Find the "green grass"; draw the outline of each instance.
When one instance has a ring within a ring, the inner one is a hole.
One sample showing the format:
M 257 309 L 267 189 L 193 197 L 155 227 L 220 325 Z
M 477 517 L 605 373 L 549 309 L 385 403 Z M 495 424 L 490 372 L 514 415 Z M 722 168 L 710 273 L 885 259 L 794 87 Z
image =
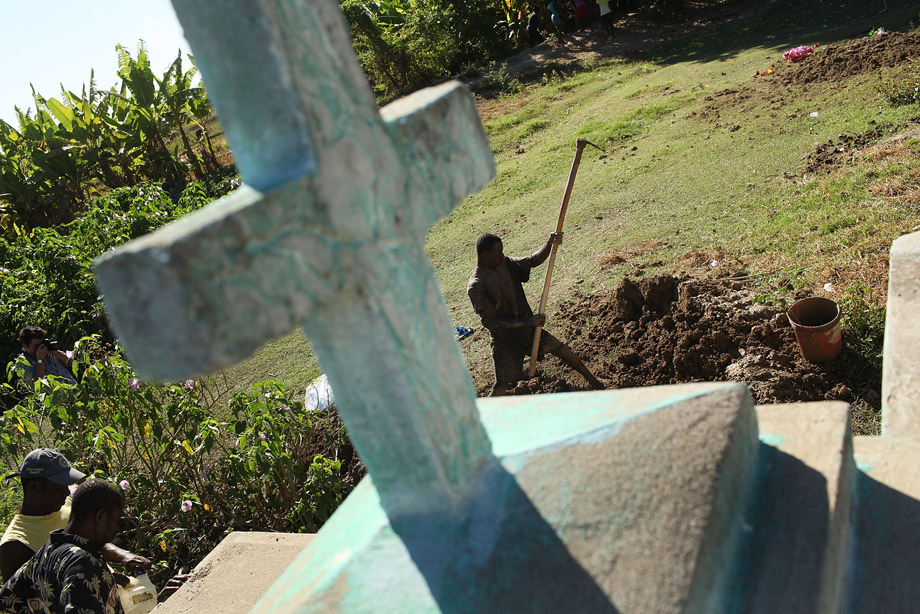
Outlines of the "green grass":
M 878 188 L 887 182 L 910 186 L 920 174 L 917 158 L 865 156 L 826 175 L 805 174 L 808 155 L 817 144 L 889 123 L 907 130 L 920 112 L 917 106 L 891 106 L 878 91 L 879 75 L 856 76 L 844 82 L 816 82 L 803 89 L 778 87 L 775 79 L 751 77 L 757 71 L 781 64 L 781 52 L 803 41 L 827 43 L 847 39 L 873 27 L 902 28 L 916 15 L 904 7 L 880 15 L 866 6 L 831 13 L 786 1 L 765 5 L 759 12 L 663 45 L 632 59 L 605 58 L 590 69 L 565 78 L 558 75 L 483 104 L 484 124 L 496 156 L 497 176 L 489 186 L 458 204 L 454 212 L 431 228 L 426 246 L 455 324 L 480 326 L 466 296 L 466 282 L 475 262 L 474 241 L 484 231 L 501 235 L 508 255 L 526 255 L 542 244 L 555 223 L 578 136 L 605 147 L 607 154 L 585 149 L 565 224 L 566 239 L 559 253 L 549 303 L 549 320 L 566 317 L 557 308 L 577 290 L 584 293 L 616 287 L 632 267 L 600 268 L 598 259 L 611 251 L 643 247 L 633 262 L 649 265 L 645 273 L 681 272 L 687 252 L 722 250 L 768 280 L 774 271 L 780 293 L 789 292 L 791 276 L 795 287 L 822 287 L 833 271 L 838 285 L 861 279 L 868 284 L 875 301 L 883 300 L 888 247 L 894 238 L 916 227 L 917 205 L 884 196 Z M 231 378 L 242 383 L 273 377 L 302 388 L 321 371 L 300 332 L 267 345 L 251 360 L 229 371 Z M 476 379 L 489 379 L 488 335 L 477 333 L 463 344 L 470 369 Z M 542 285 L 538 279 L 527 286 L 533 304 Z M 920 148 L 916 133 L 906 147 Z
M 22 490 L 19 479 L 2 482 L 4 483 L 0 487 L 0 525 L 7 526 L 18 511 L 22 501 Z

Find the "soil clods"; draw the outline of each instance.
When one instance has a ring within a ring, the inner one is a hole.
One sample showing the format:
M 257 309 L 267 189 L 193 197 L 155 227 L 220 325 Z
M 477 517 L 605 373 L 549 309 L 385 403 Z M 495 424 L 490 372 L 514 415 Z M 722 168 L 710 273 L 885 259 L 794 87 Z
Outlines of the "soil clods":
M 559 331 L 577 353 L 588 359 L 595 374 L 614 388 L 638 387 L 702 381 L 740 381 L 750 386 L 755 402 L 760 404 L 825 400 L 851 400 L 853 393 L 844 382 L 845 376 L 832 362 L 825 365 L 810 363 L 802 357 L 784 309 L 758 301 L 754 292 L 740 281 L 684 278 L 661 275 L 636 281 L 627 278 L 616 290 L 581 297 L 559 308 L 567 317 L 566 329 Z M 551 373 L 519 383 L 511 394 L 524 394 L 568 391 L 580 389 Z

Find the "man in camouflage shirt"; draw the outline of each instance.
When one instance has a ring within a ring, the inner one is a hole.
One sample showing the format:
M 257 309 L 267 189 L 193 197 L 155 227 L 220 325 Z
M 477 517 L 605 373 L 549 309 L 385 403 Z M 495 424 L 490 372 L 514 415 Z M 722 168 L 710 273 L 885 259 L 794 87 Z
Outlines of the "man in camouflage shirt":
M 115 578 L 100 555 L 102 546 L 111 541 L 118 531 L 123 508 L 123 498 L 118 488 L 103 480 L 90 480 L 81 485 L 73 496 L 69 523 L 64 529 L 51 532 L 48 542 L 0 588 L 0 610 L 17 614 L 119 614 L 123 612 L 117 597 Z

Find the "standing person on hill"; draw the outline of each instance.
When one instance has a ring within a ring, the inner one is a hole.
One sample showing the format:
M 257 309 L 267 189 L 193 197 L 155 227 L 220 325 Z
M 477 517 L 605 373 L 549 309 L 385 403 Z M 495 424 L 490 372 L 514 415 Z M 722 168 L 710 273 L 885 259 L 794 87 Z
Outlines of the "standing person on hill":
M 541 23 L 539 12 L 535 7 L 530 13 L 527 20 L 527 25 L 528 43 L 531 48 L 542 43 L 545 39 L 540 31 Z
M 468 295 L 485 328 L 490 331 L 496 382 L 490 396 L 504 396 L 523 376 L 523 360 L 532 350 L 535 328 L 545 323 L 545 314 L 534 315 L 526 298 L 522 284 L 529 280 L 531 268 L 541 265 L 549 256 L 553 244 L 561 244 L 563 233 L 551 233 L 546 243 L 529 257 L 511 258 L 504 256 L 502 240 L 494 234 L 485 233 L 476 240 L 477 265 L 468 282 Z M 539 354 L 552 353 L 583 376 L 594 390 L 604 389 L 604 385 L 598 380 L 571 349 L 544 329 L 541 334 Z
M 102 557 L 102 549 L 117 534 L 123 509 L 123 498 L 117 487 L 104 480 L 93 479 L 83 484 L 74 493 L 71 517 L 65 527 L 51 532 L 48 542 L 0 588 L 0 609 L 15 614 L 29 614 L 43 612 L 54 614 L 86 613 L 101 614 L 117 614 L 123 611 L 117 596 L 115 578 Z
M 48 541 L 51 532 L 65 527 L 71 515 L 71 502 L 69 486 L 83 479 L 85 474 L 72 468 L 66 458 L 55 450 L 41 448 L 30 452 L 20 464 L 16 473 L 10 474 L 7 478 L 19 476 L 22 482 L 23 500 L 20 510 L 13 518 L 0 540 L 0 572 L 5 582 Z M 122 549 L 110 543 L 103 543 L 102 554 L 107 561 L 124 564 L 129 571 L 148 571 L 151 564 L 149 560 Z
M 589 11 L 587 3 L 583 0 L 570 0 L 570 4 L 571 4 L 578 28 L 581 29 L 586 25 L 585 22 Z
M 565 21 L 561 14 L 561 10 L 556 0 L 551 0 L 547 3 L 546 7 L 550 14 L 550 18 L 551 24 L 558 40 L 564 42 L 562 36 L 562 30 L 561 30 L 565 23 Z
M 47 331 L 37 326 L 25 326 L 19 332 L 19 340 L 22 347 L 20 358 L 25 360 L 27 364 L 23 364 L 20 359 L 18 367 L 23 378 L 30 383 L 49 375 L 57 376 L 72 384 L 77 384 L 76 380 L 70 369 L 72 362 L 72 357 L 57 349 L 52 348 L 47 337 Z
M 597 0 L 600 12 L 600 18 L 603 32 L 608 36 L 608 40 L 614 38 L 613 17 L 613 13 L 610 7 L 610 0 Z

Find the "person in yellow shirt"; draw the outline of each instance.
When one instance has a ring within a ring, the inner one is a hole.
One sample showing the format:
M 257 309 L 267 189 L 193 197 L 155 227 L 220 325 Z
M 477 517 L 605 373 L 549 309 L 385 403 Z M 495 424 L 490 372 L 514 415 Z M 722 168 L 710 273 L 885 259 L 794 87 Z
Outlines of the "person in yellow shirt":
M 47 542 L 51 532 L 66 526 L 70 516 L 70 486 L 83 479 L 85 474 L 72 468 L 66 458 L 56 450 L 41 448 L 30 452 L 20 464 L 16 472 L 5 477 L 20 477 L 23 489 L 23 501 L 19 512 L 13 518 L 0 540 L 0 574 L 5 582 Z M 121 563 L 131 572 L 148 571 L 151 564 L 148 559 L 122 549 L 109 542 L 102 547 L 102 556 L 106 561 Z

